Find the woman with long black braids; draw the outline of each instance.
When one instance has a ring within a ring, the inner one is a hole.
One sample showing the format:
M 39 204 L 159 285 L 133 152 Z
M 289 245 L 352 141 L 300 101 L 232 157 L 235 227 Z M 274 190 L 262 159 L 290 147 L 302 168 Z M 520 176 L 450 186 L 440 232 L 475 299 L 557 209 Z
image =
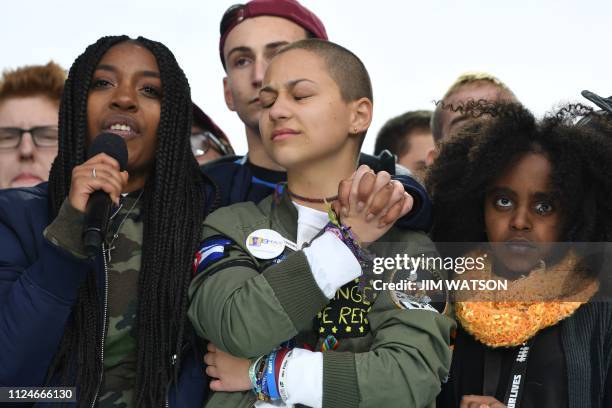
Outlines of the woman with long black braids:
M 190 149 L 191 102 L 188 82 L 171 52 L 162 44 L 142 38 L 134 40 L 123 36 L 102 38 L 87 48 L 71 67 L 61 103 L 59 125 L 59 151 L 51 171 L 49 182 L 30 189 L 14 189 L 0 192 L 0 386 L 77 386 L 78 406 L 119 406 L 123 407 L 202 406 L 205 388 L 201 355 L 197 353 L 191 330 L 186 319 L 187 291 L 192 273 L 191 261 L 200 236 L 202 221 L 214 201 L 214 188 L 200 171 Z M 103 252 L 91 261 L 86 258 L 81 240 L 84 209 L 90 194 L 97 189 L 108 193 L 118 209 L 112 219 Z M 127 172 L 120 172 L 118 162 L 102 153 L 86 160 L 87 146 L 102 132 L 116 133 L 125 139 L 129 154 Z

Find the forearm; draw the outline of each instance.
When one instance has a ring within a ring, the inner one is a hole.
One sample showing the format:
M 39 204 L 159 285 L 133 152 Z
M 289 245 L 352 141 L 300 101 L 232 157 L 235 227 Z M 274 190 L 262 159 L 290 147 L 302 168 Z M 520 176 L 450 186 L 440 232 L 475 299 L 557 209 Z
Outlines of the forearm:
M 311 352 L 306 350 L 296 349 L 297 357 L 291 356 L 287 369 L 287 393 L 290 397 L 286 402 L 290 404 L 302 404 L 315 407 L 399 407 L 408 406 L 421 407 L 430 406 L 439 392 L 442 379 L 447 375 L 450 364 L 450 352 L 445 336 L 453 323 L 448 318 L 426 311 L 410 313 L 422 313 L 423 321 L 415 326 L 395 327 L 395 332 L 390 331 L 391 327 L 384 328 L 385 334 L 374 340 L 371 349 L 362 353 L 342 352 Z
M 422 407 L 429 406 L 434 400 L 440 389 L 440 379 L 431 373 L 419 352 L 381 350 L 360 353 L 344 352 L 312 352 L 296 349 L 303 352 L 295 362 L 293 356 L 288 363 L 287 386 L 288 404 L 301 404 L 313 407 L 402 407 L 407 406 Z M 410 359 L 412 363 L 406 363 Z
M 450 369 L 451 351 L 449 347 L 450 332 L 455 323 L 449 318 L 435 311 L 396 309 L 394 310 L 380 311 L 376 310 L 368 315 L 374 340 L 369 352 L 356 354 L 355 359 L 359 390 L 362 397 L 360 407 L 397 406 L 397 401 L 402 401 L 402 406 L 424 407 L 431 404 L 440 390 L 440 385 Z M 384 301 L 384 296 L 379 296 L 379 300 Z
M 57 216 L 47 227 L 44 232 L 45 238 L 55 246 L 70 254 L 75 258 L 82 259 L 86 258 L 84 245 L 82 239 L 84 220 L 84 214 L 71 206 L 67 199 L 63 203 Z

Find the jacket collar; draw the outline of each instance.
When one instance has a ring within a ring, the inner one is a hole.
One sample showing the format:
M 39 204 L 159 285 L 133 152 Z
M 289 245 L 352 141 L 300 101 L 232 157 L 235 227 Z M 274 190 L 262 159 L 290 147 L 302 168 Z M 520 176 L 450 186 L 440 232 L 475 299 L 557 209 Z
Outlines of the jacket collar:
M 295 242 L 297 239 L 297 231 L 298 213 L 296 208 L 293 204 L 283 185 L 281 192 L 273 196 L 271 202 L 271 219 L 273 224 L 277 225 L 282 230 L 281 234 L 287 238 Z

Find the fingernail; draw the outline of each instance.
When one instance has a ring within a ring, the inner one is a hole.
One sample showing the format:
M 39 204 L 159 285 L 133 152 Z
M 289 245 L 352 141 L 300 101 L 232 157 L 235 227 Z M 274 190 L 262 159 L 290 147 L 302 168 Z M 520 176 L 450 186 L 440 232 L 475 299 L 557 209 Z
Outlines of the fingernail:
M 366 222 L 370 222 L 375 217 L 374 214 L 370 213 L 368 214 L 367 214 L 366 218 Z
M 365 205 L 366 204 L 365 203 L 361 202 L 361 201 L 357 203 L 357 211 L 360 212 L 362 211 Z
M 349 212 L 347 207 L 342 207 L 341 211 L 343 216 L 346 216 L 344 217 L 348 216 L 348 212 Z

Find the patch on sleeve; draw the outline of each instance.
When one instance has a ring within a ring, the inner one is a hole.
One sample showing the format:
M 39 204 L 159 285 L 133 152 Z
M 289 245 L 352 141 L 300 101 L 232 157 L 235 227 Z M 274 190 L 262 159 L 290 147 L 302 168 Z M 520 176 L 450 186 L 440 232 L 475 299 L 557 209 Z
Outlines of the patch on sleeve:
M 441 313 L 445 313 L 448 302 L 448 294 L 445 283 L 437 273 L 421 268 L 416 271 L 398 271 L 393 275 L 392 281 L 403 290 L 391 290 L 390 293 L 392 299 L 396 306 L 402 309 L 417 310 L 427 310 Z
M 227 256 L 228 249 L 233 243 L 230 239 L 222 237 L 217 236 L 211 237 L 201 242 L 199 249 L 196 251 L 193 266 L 194 276 L 198 274 L 217 261 Z

